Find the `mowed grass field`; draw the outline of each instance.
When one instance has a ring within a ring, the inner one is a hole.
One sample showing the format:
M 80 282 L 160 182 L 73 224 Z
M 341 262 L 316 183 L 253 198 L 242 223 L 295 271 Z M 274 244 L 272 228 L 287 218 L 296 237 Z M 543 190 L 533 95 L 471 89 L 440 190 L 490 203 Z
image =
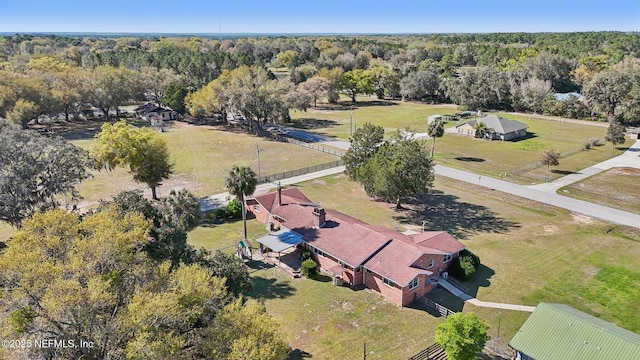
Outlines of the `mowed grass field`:
M 614 168 L 598 174 L 560 189 L 559 193 L 565 196 L 571 197 L 630 212 L 640 214 L 640 169 L 632 168 Z
M 482 300 L 535 306 L 539 301 L 564 303 L 617 324 L 634 332 L 640 332 L 640 302 L 640 230 L 617 226 L 570 213 L 565 210 L 437 176 L 435 189 L 419 203 L 405 204 L 406 210 L 395 212 L 392 204 L 369 200 L 357 183 L 349 182 L 343 174 L 301 183 L 299 187 L 310 199 L 368 222 L 393 227 L 419 229 L 424 219 L 427 229 L 449 231 L 480 257 L 483 265 L 475 278 L 464 284 L 468 292 Z M 305 351 L 317 359 L 356 358 L 362 356 L 363 342 L 367 341 L 368 359 L 392 359 L 407 358 L 432 343 L 435 326 L 444 319 L 434 317 L 423 310 L 395 307 L 373 292 L 332 286 L 330 282 L 291 278 L 277 270 L 256 267 L 250 270 L 256 287 L 251 296 L 264 298 L 269 312 L 281 321 L 293 348 L 299 350 L 293 358 L 298 360 Z M 494 339 L 490 346 L 507 354 L 506 345 L 529 315 L 514 311 L 474 307 L 450 296 L 442 295 L 441 303 L 455 310 L 472 311 L 483 317 L 491 327 L 489 333 Z
M 543 151 L 553 149 L 560 153 L 580 149 L 588 139 L 600 139 L 603 144 L 606 128 L 575 123 L 548 120 L 510 114 L 498 113 L 502 117 L 522 122 L 528 125 L 529 136 L 517 141 L 488 141 L 447 133 L 443 137 L 436 140 L 435 157 L 437 163 L 498 178 L 501 173 L 509 173 L 513 170 L 538 161 Z M 409 127 L 418 132 L 426 132 L 427 115 L 438 114 L 452 114 L 458 111 L 452 105 L 428 105 L 423 103 L 380 100 L 362 97 L 354 106 L 353 119 L 360 127 L 366 121 L 383 127 L 387 136 L 398 129 Z M 515 176 L 507 175 L 506 180 L 526 184 L 543 182 L 547 176 L 552 180 L 593 165 L 622 153 L 631 141 L 617 149 L 607 144 L 576 153 L 560 160 L 560 164 L 549 171 L 543 166 Z M 306 112 L 291 111 L 292 125 L 313 132 L 345 139 L 349 137 L 351 102 L 343 100 L 333 107 L 327 106 L 311 109 Z M 445 128 L 455 127 L 456 122 L 447 122 Z M 432 139 L 425 139 L 425 145 L 430 147 Z
M 168 142 L 172 161 L 175 165 L 173 175 L 158 188 L 159 196 L 164 196 L 172 189 L 186 188 L 201 197 L 226 191 L 224 187 L 224 179 L 233 165 L 251 166 L 257 174 L 258 168 L 256 152 L 256 142 L 260 149 L 260 164 L 261 176 L 337 160 L 335 156 L 294 145 L 270 140 L 241 132 L 228 131 L 218 127 L 208 126 L 195 126 L 176 122 L 175 127 L 163 134 Z M 135 183 L 126 168 L 119 168 L 114 171 L 106 171 L 96 172 L 93 178 L 86 180 L 77 188 L 88 203 L 93 203 L 102 198 L 109 197 L 125 189 L 141 189 L 150 193 L 144 184 Z M 73 143 L 86 149 L 90 148 L 94 142 L 93 138 L 73 140 Z
M 408 126 L 418 132 L 426 132 L 426 123 L 428 115 L 439 114 L 452 114 L 459 112 L 454 105 L 426 105 L 422 103 L 385 100 L 378 100 L 373 97 L 358 97 L 358 102 L 353 105 L 353 123 L 351 119 L 351 109 L 352 103 L 344 98 L 337 104 L 321 104 L 316 108 L 309 109 L 305 112 L 299 111 L 290 111 L 292 121 L 288 125 L 320 134 L 336 137 L 347 141 L 350 135 L 349 129 L 351 123 L 354 129 L 362 126 L 366 121 L 383 127 L 387 136 L 398 129 L 402 130 Z

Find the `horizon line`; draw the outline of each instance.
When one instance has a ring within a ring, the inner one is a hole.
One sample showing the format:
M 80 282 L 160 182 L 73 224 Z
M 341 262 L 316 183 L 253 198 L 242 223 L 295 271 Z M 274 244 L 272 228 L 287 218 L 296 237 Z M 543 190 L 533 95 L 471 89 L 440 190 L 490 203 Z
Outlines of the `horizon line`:
M 561 34 L 578 33 L 601 33 L 606 32 L 629 33 L 640 33 L 638 30 L 579 30 L 575 31 L 492 31 L 468 32 L 464 31 L 456 32 L 223 32 L 152 32 L 130 31 L 49 31 L 0 31 L 0 36 L 9 35 L 24 35 L 28 34 L 39 35 L 165 35 L 180 36 L 188 35 L 211 36 L 230 35 L 237 36 L 250 35 L 271 36 L 275 35 L 282 36 L 313 36 L 330 35 L 334 36 L 338 35 L 357 36 L 367 35 L 370 36 L 393 35 L 424 35 L 479 34 L 550 34 L 557 33 Z

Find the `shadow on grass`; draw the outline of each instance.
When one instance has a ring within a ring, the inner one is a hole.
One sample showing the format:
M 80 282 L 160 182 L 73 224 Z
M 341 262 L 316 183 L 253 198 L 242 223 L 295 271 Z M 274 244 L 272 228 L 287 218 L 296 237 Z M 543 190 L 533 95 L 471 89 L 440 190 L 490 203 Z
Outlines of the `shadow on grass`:
M 455 160 L 466 162 L 485 162 L 486 160 L 481 158 L 469 157 L 456 157 Z
M 333 127 L 339 125 L 337 121 L 331 120 L 327 120 L 311 118 L 301 118 L 288 122 L 286 125 L 294 128 L 306 130 L 313 130 L 321 128 Z
M 321 282 L 331 282 L 332 280 L 332 278 L 331 277 L 324 274 L 317 274 L 312 277 L 313 280 Z
M 526 140 L 533 139 L 539 137 L 535 133 L 527 132 L 525 136 L 520 137 L 509 140 L 505 140 L 507 141 L 512 142 L 518 142 Z
M 495 213 L 485 206 L 461 202 L 457 196 L 449 195 L 437 190 L 433 191 L 421 199 L 411 199 L 405 203 L 414 209 L 405 210 L 393 218 L 397 221 L 417 225 L 424 225 L 426 229 L 438 231 L 445 231 L 458 239 L 464 239 L 469 235 L 475 233 L 489 233 L 502 234 L 521 227 L 518 223 L 500 218 Z
M 287 360 L 299 360 L 311 358 L 314 357 L 309 353 L 300 349 L 296 349 L 291 352 L 287 358 Z
M 442 287 L 438 286 L 427 294 L 426 297 L 431 300 L 455 312 L 460 312 L 463 310 L 465 303 L 463 300 L 455 296 Z
M 461 285 L 463 291 L 472 297 L 476 297 L 480 287 L 489 287 L 491 284 L 490 280 L 493 275 L 495 275 L 495 271 L 483 264 L 481 264 L 471 279 L 467 281 L 458 281 L 459 285 Z
M 251 260 L 246 262 L 246 264 L 250 270 L 249 273 L 251 273 L 263 270 L 269 269 L 275 267 L 275 265 L 263 261 L 255 260 Z
M 574 174 L 577 172 L 567 170 L 563 170 L 553 169 L 555 170 L 551 170 L 551 173 L 562 175 L 567 175 Z
M 273 278 L 267 278 L 259 276 L 253 276 L 251 279 L 253 286 L 253 290 L 246 296 L 256 299 L 262 298 L 263 299 L 280 299 L 288 297 L 294 294 L 296 289 L 286 282 Z

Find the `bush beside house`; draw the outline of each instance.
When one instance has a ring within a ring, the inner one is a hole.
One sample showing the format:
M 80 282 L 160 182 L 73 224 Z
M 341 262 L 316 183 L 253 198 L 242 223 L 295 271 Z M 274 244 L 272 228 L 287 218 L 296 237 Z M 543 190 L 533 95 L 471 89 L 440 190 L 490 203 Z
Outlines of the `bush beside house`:
M 470 251 L 465 249 L 460 252 L 460 256 L 454 261 L 449 270 L 450 275 L 457 279 L 464 281 L 471 279 L 477 270 L 480 265 L 480 260 L 478 256 Z

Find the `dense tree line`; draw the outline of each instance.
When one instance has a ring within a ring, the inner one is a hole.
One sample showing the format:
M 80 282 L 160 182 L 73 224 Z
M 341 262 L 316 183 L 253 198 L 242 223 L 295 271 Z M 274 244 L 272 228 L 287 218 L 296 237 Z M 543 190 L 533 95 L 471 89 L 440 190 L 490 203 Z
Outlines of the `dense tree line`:
M 434 102 L 452 102 L 470 109 L 495 108 L 573 117 L 615 120 L 628 124 L 638 122 L 638 66 L 640 54 L 640 34 L 615 32 L 573 33 L 446 34 L 391 36 L 292 36 L 213 39 L 204 37 L 122 37 L 106 38 L 17 35 L 0 37 L 0 116 L 25 125 L 41 115 L 73 114 L 88 106 L 117 112 L 119 105 L 149 98 L 197 116 L 210 116 L 212 111 L 241 113 L 259 128 L 267 121 L 280 122 L 288 120 L 288 110 L 317 106 L 318 101 L 336 102 L 342 93 L 354 101 L 361 95 Z M 555 99 L 552 93 L 564 93 L 579 90 L 586 98 Z M 272 70 L 286 68 L 290 76 L 274 75 Z M 613 92 L 617 98 L 604 98 Z
M 247 267 L 241 259 L 219 252 L 213 254 L 203 249 L 197 250 L 187 242 L 187 234 L 200 223 L 200 206 L 197 198 L 187 190 L 173 191 L 161 200 L 148 200 L 136 191 L 124 191 L 109 201 L 101 201 L 98 207 L 81 213 L 74 208 L 61 209 L 58 202 L 64 194 L 75 196 L 75 185 L 89 176 L 92 167 L 127 164 L 136 179 L 155 187 L 158 175 L 167 175 L 154 156 L 167 157 L 166 146 L 159 134 L 130 128 L 123 122 L 105 125 L 91 159 L 87 152 L 58 137 L 52 137 L 0 121 L 0 220 L 14 225 L 19 231 L 0 246 L 0 335 L 15 342 L 15 346 L 0 349 L 0 358 L 51 359 L 154 359 L 165 358 L 198 359 L 204 358 L 231 359 L 253 358 L 279 360 L 286 358 L 290 348 L 278 324 L 267 314 L 263 303 L 244 298 L 253 288 Z M 65 346 L 38 346 L 34 341 L 64 341 Z M 240 183 L 243 194 L 254 192 Z M 255 174 L 249 172 L 253 179 L 250 184 L 255 188 Z M 240 180 L 230 179 L 228 187 Z

